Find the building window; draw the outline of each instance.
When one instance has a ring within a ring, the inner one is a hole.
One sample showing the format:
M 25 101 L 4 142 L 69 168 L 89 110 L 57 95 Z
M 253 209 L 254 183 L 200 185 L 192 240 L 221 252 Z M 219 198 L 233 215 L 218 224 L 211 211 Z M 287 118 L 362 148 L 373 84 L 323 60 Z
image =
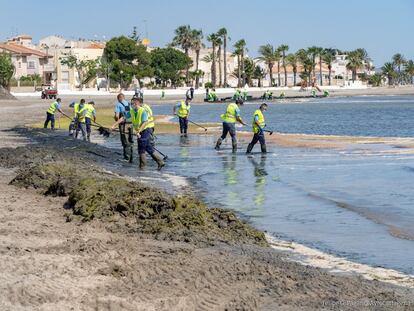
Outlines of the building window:
M 69 72 L 67 71 L 62 71 L 62 73 L 61 77 L 62 83 L 69 83 Z
M 28 67 L 26 68 L 31 69 L 35 69 L 35 62 L 33 61 L 29 61 L 28 63 Z
M 18 63 L 18 68 L 21 68 L 21 62 Z

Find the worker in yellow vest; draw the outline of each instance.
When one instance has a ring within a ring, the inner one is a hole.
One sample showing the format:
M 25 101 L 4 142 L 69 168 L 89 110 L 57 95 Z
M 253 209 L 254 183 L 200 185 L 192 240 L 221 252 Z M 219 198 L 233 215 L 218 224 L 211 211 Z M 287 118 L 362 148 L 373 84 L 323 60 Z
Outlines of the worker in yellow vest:
M 152 110 L 152 109 L 149 104 L 143 103 L 142 104 L 142 109 L 143 107 L 146 111 L 148 115 L 148 128 L 151 133 L 150 138 L 150 143 L 153 147 L 155 144 L 155 136 L 154 138 L 155 124 L 154 116 Z M 141 96 L 142 102 L 143 100 Z
M 82 99 L 78 105 L 75 104 L 74 111 L 74 138 L 75 138 L 79 137 L 78 136 L 80 130 L 82 134 L 82 140 L 86 141 L 86 111 L 87 113 L 85 101 L 86 100 Z
M 89 101 L 85 106 L 86 113 L 85 114 L 85 120 L 87 137 L 87 141 L 91 142 L 90 141 L 90 138 L 92 121 L 95 122 L 96 122 L 96 112 L 95 105 L 94 101 Z
M 191 108 L 190 104 L 191 100 L 191 97 L 187 96 L 185 101 L 181 101 L 175 105 L 173 109 L 173 113 L 179 117 L 179 121 L 181 137 L 187 137 L 188 125 L 188 118 L 190 114 L 190 110 Z
M 258 109 L 253 113 L 252 126 L 253 131 L 254 135 L 249 145 L 248 145 L 246 153 L 250 154 L 253 148 L 258 141 L 259 141 L 261 146 L 261 150 L 262 154 L 267 152 L 264 134 L 264 128 L 266 125 L 264 115 L 264 113 L 267 109 L 268 105 L 266 103 L 262 103 L 264 104 L 261 104 L 259 109 Z
M 153 146 L 150 141 L 153 126 L 149 120 L 148 112 L 142 105 L 142 99 L 140 98 L 133 97 L 131 101 L 131 105 L 132 107 L 129 113 L 131 122 L 134 130 L 135 130 L 138 141 L 139 167 L 142 169 L 146 166 L 146 158 L 145 153 L 147 152 L 158 165 L 158 170 L 160 170 L 165 164 L 162 159 L 155 154 L 155 150 Z M 117 125 L 123 122 L 124 117 L 121 117 L 112 127 L 112 129 L 115 129 Z
M 77 133 L 79 130 L 78 126 L 77 115 L 79 111 L 79 109 L 85 105 L 85 99 L 81 99 L 80 102 L 73 102 L 68 106 L 72 108 L 73 108 L 73 115 L 72 120 L 69 126 L 69 136 L 77 137 Z
M 215 148 L 217 150 L 219 150 L 223 140 L 224 140 L 229 132 L 232 140 L 232 153 L 236 153 L 237 149 L 236 128 L 236 121 L 244 125 L 247 125 L 242 119 L 240 115 L 240 106 L 243 105 L 243 101 L 239 98 L 235 103 L 231 103 L 227 106 L 226 113 L 222 114 L 221 118 L 223 122 L 223 129 L 221 137 L 217 141 Z
M 51 125 L 51 129 L 54 130 L 55 126 L 55 115 L 56 111 L 65 115 L 62 111 L 61 108 L 61 100 L 59 97 L 57 100 L 50 105 L 46 113 L 46 119 L 44 123 L 44 128 L 48 128 L 47 127 L 50 121 Z

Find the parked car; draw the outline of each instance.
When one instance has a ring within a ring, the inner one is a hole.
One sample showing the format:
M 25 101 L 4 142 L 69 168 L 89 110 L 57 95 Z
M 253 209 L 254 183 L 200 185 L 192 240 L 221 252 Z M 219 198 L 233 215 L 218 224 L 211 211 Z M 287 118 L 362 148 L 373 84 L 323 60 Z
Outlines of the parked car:
M 49 85 L 42 85 L 41 98 L 44 99 L 56 99 L 58 94 L 58 93 L 57 89 L 51 87 L 53 86 Z

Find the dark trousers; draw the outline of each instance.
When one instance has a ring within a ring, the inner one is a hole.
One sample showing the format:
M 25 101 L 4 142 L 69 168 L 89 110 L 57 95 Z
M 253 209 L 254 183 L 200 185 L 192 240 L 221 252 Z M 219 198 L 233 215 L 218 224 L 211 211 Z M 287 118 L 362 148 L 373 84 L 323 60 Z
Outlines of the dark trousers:
M 86 132 L 88 136 L 89 137 L 91 133 L 91 125 L 92 123 L 91 118 L 86 117 L 85 120 L 86 128 Z
M 128 126 L 127 124 L 123 123 L 119 125 L 120 137 L 121 142 L 123 149 L 123 153 L 124 159 L 128 160 L 132 163 L 133 155 L 133 131 L 132 126 Z
M 138 154 L 143 154 L 147 151 L 150 155 L 154 153 L 154 148 L 152 142 L 152 130 L 150 129 L 146 129 L 140 133 L 140 138 L 138 138 Z
M 255 133 L 250 144 L 252 147 L 253 148 L 256 143 L 259 142 L 260 142 L 261 145 L 265 145 L 265 141 L 264 132 L 262 131 L 258 132 L 260 133 Z
M 180 131 L 181 134 L 187 134 L 188 126 L 188 118 L 185 118 L 179 117 Z
M 51 129 L 54 129 L 55 125 L 55 115 L 48 112 L 46 112 L 46 119 L 44 123 L 44 128 L 48 128 L 47 127 L 49 123 L 50 121 L 51 123 Z
M 223 140 L 226 138 L 227 134 L 230 134 L 232 141 L 233 145 L 234 144 L 237 142 L 236 137 L 236 130 L 235 123 L 231 123 L 223 122 L 223 129 L 221 137 L 222 141 Z

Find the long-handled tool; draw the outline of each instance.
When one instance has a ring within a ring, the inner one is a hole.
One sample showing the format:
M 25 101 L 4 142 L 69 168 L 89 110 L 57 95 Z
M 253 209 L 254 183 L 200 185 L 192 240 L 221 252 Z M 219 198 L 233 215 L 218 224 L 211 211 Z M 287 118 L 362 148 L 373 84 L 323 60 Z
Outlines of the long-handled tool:
M 167 160 L 168 158 L 168 156 L 163 153 L 159 150 L 157 148 L 153 147 L 155 151 L 156 151 L 161 155 L 163 156 L 163 160 Z
M 270 136 L 271 135 L 273 134 L 273 131 L 269 130 L 263 129 L 264 132 L 268 132 Z
M 189 122 L 199 127 L 204 129 L 206 132 L 208 129 L 204 127 L 199 124 L 188 119 L 188 123 Z

